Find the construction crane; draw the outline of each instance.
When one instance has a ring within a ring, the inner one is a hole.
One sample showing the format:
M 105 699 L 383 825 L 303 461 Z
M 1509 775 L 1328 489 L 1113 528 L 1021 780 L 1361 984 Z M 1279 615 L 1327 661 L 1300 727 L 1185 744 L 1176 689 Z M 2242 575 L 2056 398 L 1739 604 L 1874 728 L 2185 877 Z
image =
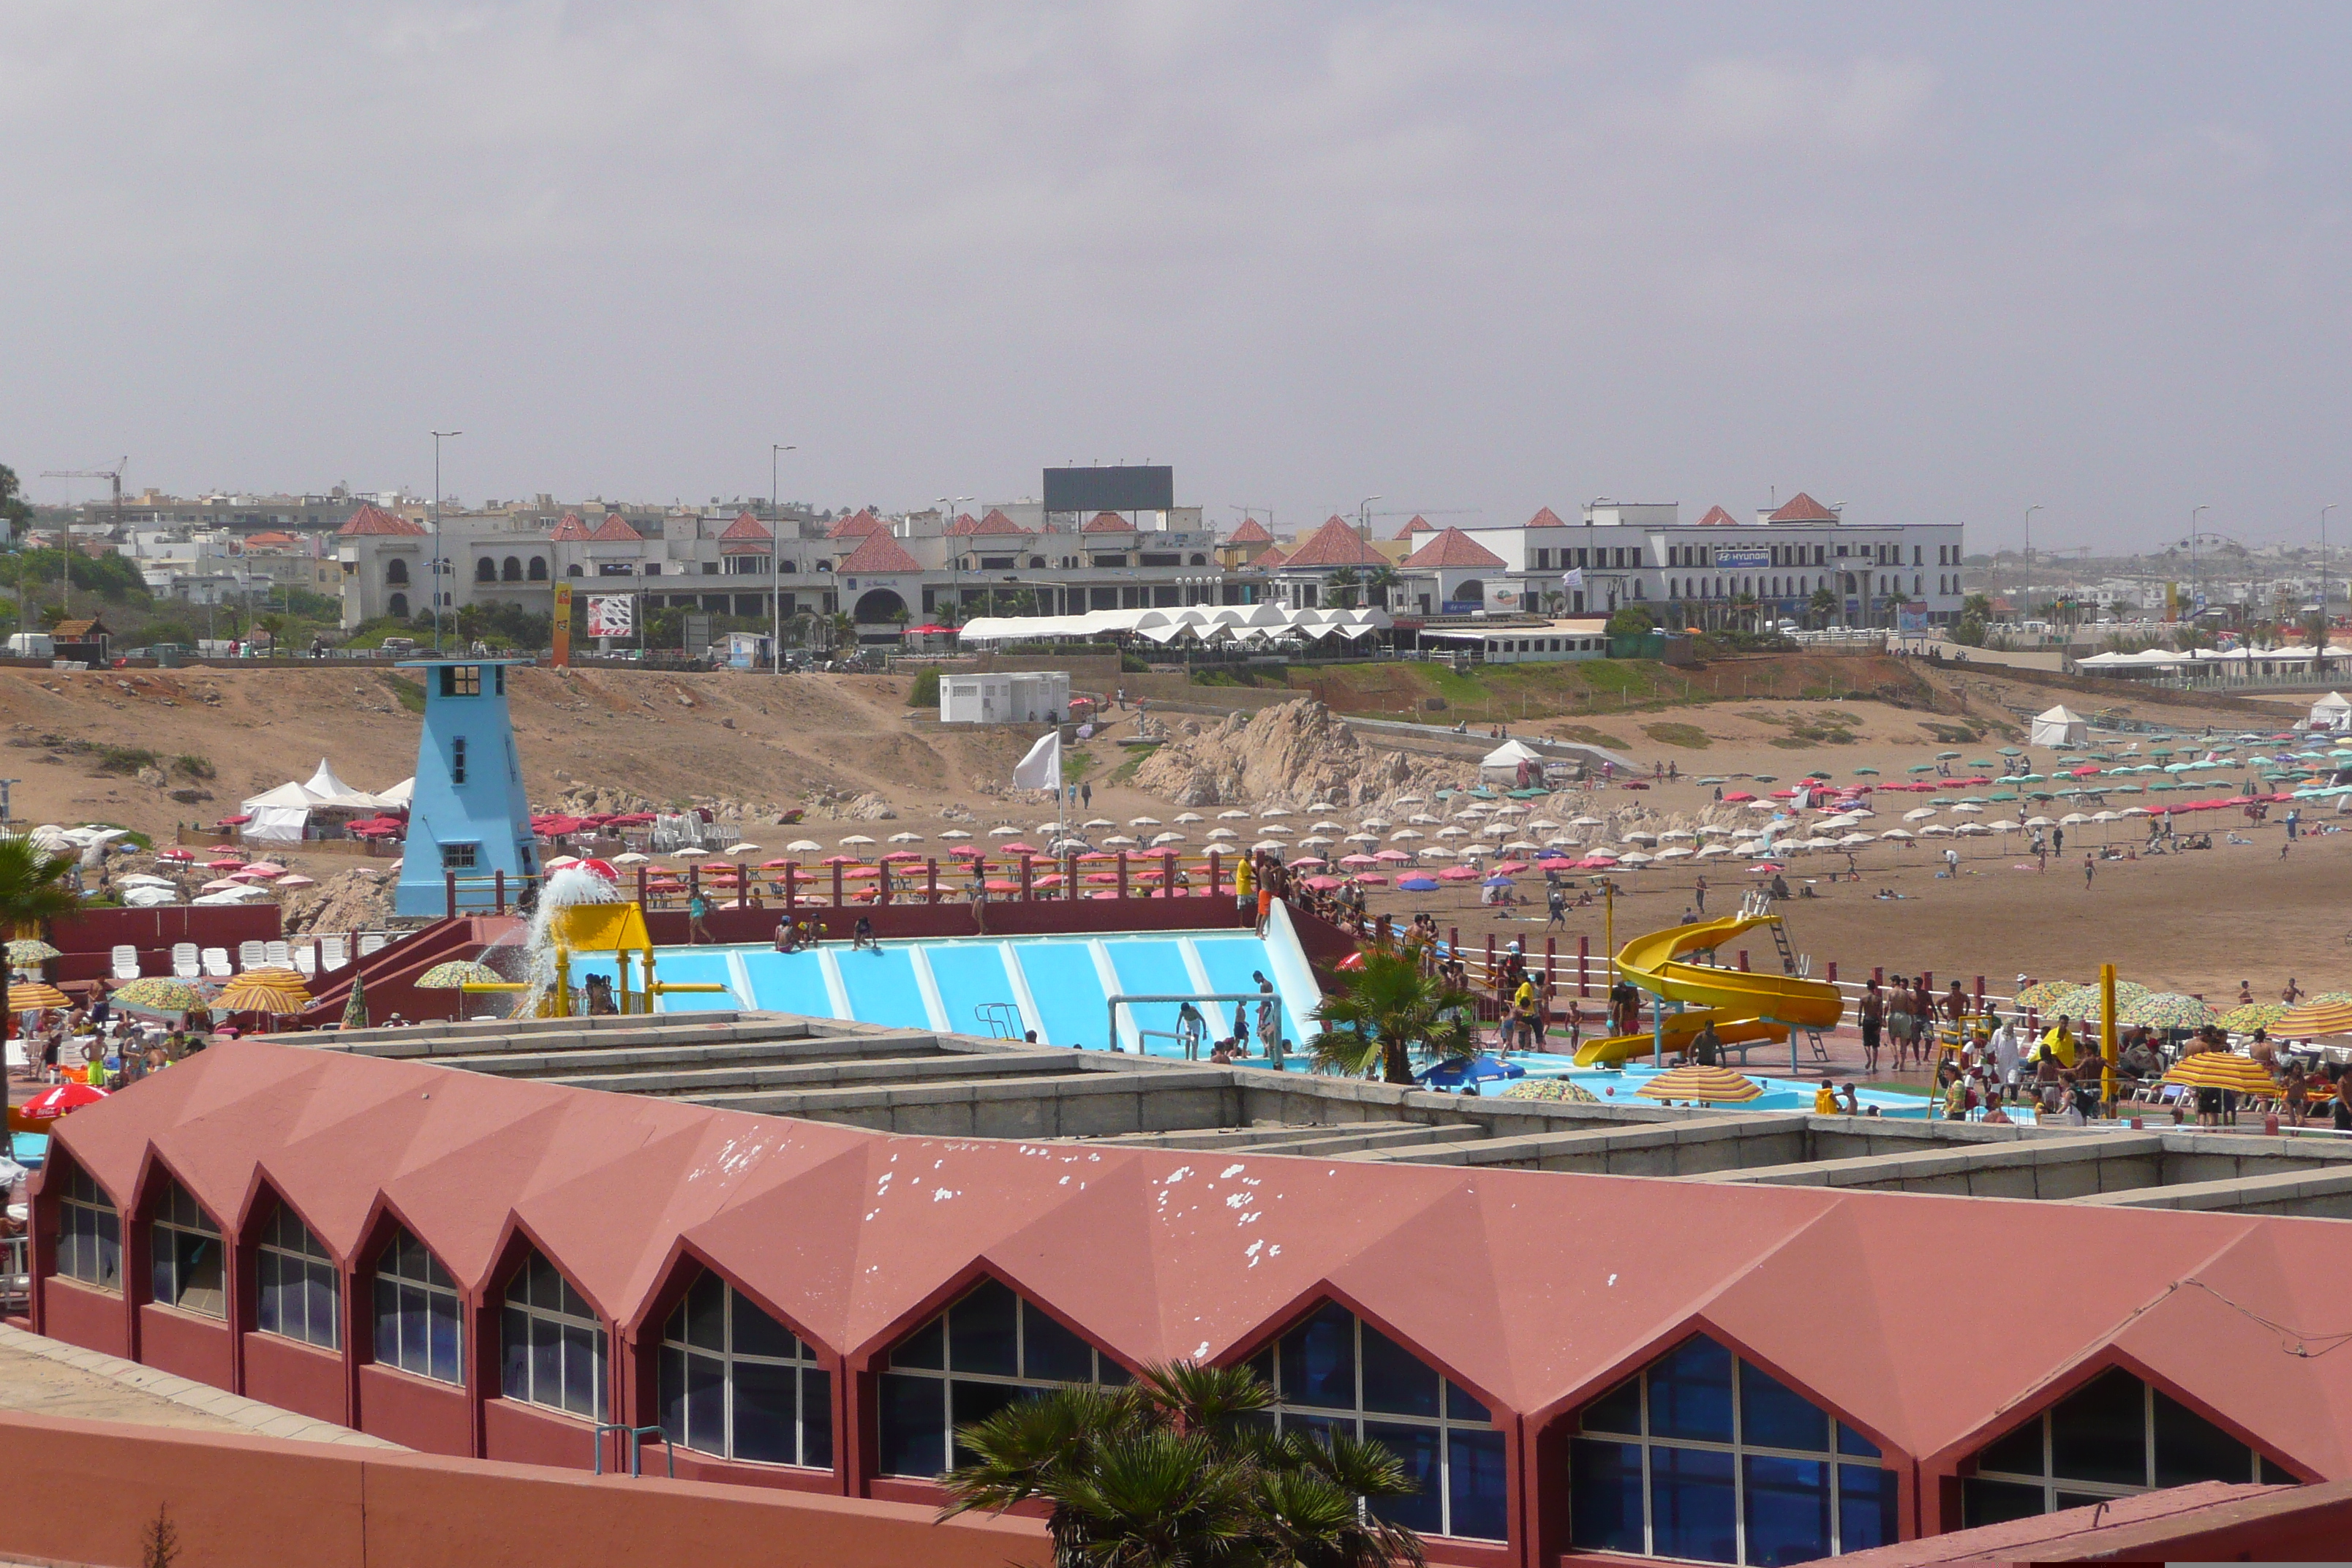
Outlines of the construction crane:
M 110 468 L 92 468 L 78 470 L 43 470 L 40 478 L 104 479 L 110 481 L 114 526 L 119 534 L 123 520 L 121 478 L 129 460 L 127 455 L 119 458 Z M 59 531 L 61 609 L 70 615 L 70 522 Z

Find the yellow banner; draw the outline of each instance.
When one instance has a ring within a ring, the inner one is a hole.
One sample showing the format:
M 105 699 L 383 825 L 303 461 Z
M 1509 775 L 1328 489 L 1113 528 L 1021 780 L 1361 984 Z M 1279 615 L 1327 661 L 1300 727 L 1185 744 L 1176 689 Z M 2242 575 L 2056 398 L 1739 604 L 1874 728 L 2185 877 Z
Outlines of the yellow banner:
M 559 583 L 554 589 L 552 643 L 552 664 L 557 667 L 567 667 L 569 662 L 572 611 L 572 591 L 569 583 Z

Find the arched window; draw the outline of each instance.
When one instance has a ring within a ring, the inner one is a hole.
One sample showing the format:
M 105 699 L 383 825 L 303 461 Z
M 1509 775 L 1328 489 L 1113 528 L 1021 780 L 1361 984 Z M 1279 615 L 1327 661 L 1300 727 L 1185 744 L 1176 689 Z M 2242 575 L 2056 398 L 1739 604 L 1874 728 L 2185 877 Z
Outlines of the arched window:
M 1028 561 L 1028 567 L 1033 570 L 1040 570 L 1045 568 L 1046 561 L 1045 557 L 1032 555 Z
M 394 593 L 388 599 L 386 608 L 389 615 L 396 618 L 406 619 L 410 613 L 405 594 Z
M 151 1226 L 152 1300 L 158 1304 L 216 1318 L 226 1317 L 223 1239 L 218 1225 L 176 1181 L 171 1182 Z
M 257 1255 L 257 1325 L 259 1330 L 329 1349 L 340 1348 L 340 1277 L 333 1258 L 290 1208 L 280 1201 L 262 1232 Z
M 1896 1541 L 1896 1471 L 1880 1468 L 1878 1447 L 1798 1393 L 1708 1338 L 1697 1335 L 1587 1406 L 1570 1449 L 1571 1529 L 1578 1547 L 1707 1562 L 1785 1565 Z
M 2207 1480 L 2293 1483 L 2297 1478 L 2167 1394 L 2121 1369 L 2111 1369 L 1981 1450 L 1963 1468 L 1963 1519 L 1969 1527 L 2095 1504 L 2103 1500 Z
M 384 572 L 384 579 L 387 584 L 406 584 L 411 579 L 406 561 L 399 558 L 394 558 L 387 562 Z
M 547 562 L 544 558 L 534 556 L 528 562 L 527 575 L 528 580 L 534 582 L 545 581 L 548 576 Z
M 489 583 L 496 581 L 497 570 L 495 562 L 489 557 L 478 558 L 475 573 L 475 580 L 478 583 Z
M 517 582 L 522 580 L 522 571 L 520 558 L 509 556 L 504 559 L 501 568 L 501 579 L 506 582 Z
M 584 575 L 583 568 L 580 563 L 574 563 L 566 566 L 565 575 L 569 577 L 581 577 Z
M 501 1321 L 501 1381 L 503 1396 L 598 1420 L 607 1406 L 607 1337 L 592 1310 L 564 1277 L 534 1248 L 507 1289 Z
M 795 574 L 799 570 L 795 562 L 787 559 L 781 562 L 777 569 L 782 574 Z
M 829 1373 L 818 1365 L 814 1350 L 714 1273 L 705 1270 L 670 1315 L 663 1330 L 659 1373 L 661 1425 L 667 1436 L 682 1447 L 738 1460 L 830 1469 L 833 1457 Z
M 121 1289 L 121 1217 L 110 1199 L 87 1173 L 76 1168 L 68 1180 L 60 1207 L 55 1269 L 63 1276 L 109 1291 Z
M 373 1288 L 374 1357 L 379 1363 L 451 1384 L 463 1386 L 463 1318 L 456 1283 L 427 1248 L 404 1228 L 398 1229 L 378 1257 Z
M 1203 566 L 1207 564 L 1207 559 L 1205 554 L 1201 552 L 1194 552 L 1190 556 L 1189 564 L 1195 566 Z
M 930 1321 L 906 1337 L 889 1354 L 887 1371 L 879 1378 L 878 1445 L 881 1474 L 929 1478 L 949 1468 L 952 1430 L 980 1421 L 1031 1392 L 1068 1384 L 1124 1384 L 1131 1380 L 1124 1368 L 992 1279 L 984 1282 Z
M 1284 1431 L 1338 1432 L 1381 1443 L 1398 1456 L 1420 1489 L 1412 1496 L 1381 1500 L 1370 1506 L 1379 1516 L 1424 1533 L 1492 1540 L 1505 1540 L 1507 1489 L 1504 1441 L 1486 1407 L 1407 1350 L 1339 1305 L 1328 1302 L 1284 1334 L 1251 1364 L 1276 1392 L 1276 1420 Z

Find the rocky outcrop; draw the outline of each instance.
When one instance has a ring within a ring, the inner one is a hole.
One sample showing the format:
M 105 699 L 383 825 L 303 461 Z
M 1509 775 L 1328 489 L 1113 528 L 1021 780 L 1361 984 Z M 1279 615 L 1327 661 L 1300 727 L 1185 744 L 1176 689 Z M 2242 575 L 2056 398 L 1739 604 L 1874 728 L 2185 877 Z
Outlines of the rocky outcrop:
M 1321 800 L 1342 805 L 1376 804 L 1409 788 L 1427 790 L 1464 783 L 1469 769 L 1367 745 L 1323 703 L 1303 698 L 1250 713 L 1236 712 L 1211 727 L 1187 722 L 1136 769 L 1134 786 L 1181 805 L 1278 804 L 1303 805 Z

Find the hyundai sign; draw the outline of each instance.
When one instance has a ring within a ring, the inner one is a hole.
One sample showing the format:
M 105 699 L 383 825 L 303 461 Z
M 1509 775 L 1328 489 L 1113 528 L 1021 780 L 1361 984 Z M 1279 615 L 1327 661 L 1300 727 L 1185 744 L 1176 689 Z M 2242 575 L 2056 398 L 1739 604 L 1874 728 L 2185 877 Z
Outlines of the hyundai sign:
M 1727 570 L 1748 570 L 1767 568 L 1770 565 L 1769 546 L 1742 544 L 1738 545 L 1717 545 L 1712 550 L 1711 563 L 1714 568 Z

